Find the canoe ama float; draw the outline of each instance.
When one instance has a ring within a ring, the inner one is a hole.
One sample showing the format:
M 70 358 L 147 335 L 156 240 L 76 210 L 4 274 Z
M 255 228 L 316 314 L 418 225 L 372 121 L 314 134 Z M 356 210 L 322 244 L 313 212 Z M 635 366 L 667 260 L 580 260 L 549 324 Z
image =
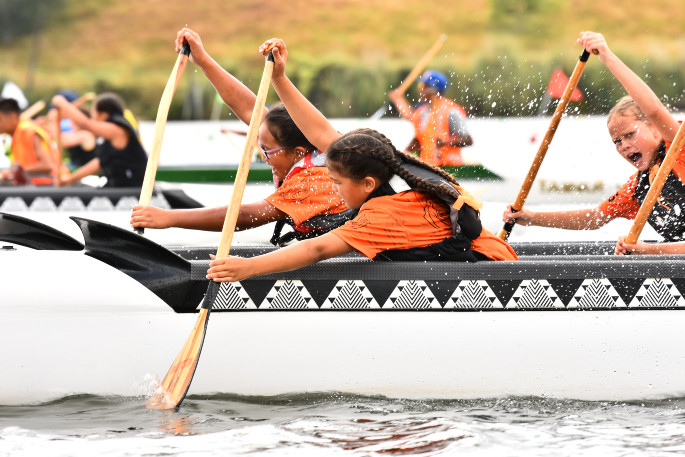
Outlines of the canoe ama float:
M 424 262 L 373 263 L 354 255 L 333 259 L 299 270 L 222 285 L 222 300 L 214 306 L 202 355 L 189 395 L 223 392 L 254 395 L 331 391 L 413 398 L 470 398 L 513 395 L 542 395 L 589 400 L 626 400 L 675 396 L 685 394 L 685 363 L 680 336 L 685 320 L 685 263 L 680 256 L 619 258 L 609 255 L 611 243 L 514 243 L 521 261 L 472 263 Z M 163 375 L 190 331 L 207 281 L 203 279 L 211 249 L 165 249 L 143 238 L 132 247 L 121 229 L 77 218 L 86 242 L 83 251 L 37 250 L 17 246 L 0 251 L 0 269 L 10 285 L 0 305 L 7 331 L 1 332 L 0 344 L 13 349 L 6 356 L 7 375 L 0 379 L 0 404 L 43 401 L 70 393 L 150 395 L 154 377 Z M 131 251 L 129 256 L 101 247 L 112 230 L 122 231 L 116 243 L 119 252 Z M 271 247 L 234 247 L 233 255 L 256 255 Z M 38 281 L 26 274 L 38 261 L 50 274 Z M 177 261 L 176 273 L 156 266 Z
M 180 183 L 222 183 L 233 182 L 237 173 L 237 165 L 225 166 L 219 165 L 187 166 L 160 166 L 157 171 L 156 179 L 160 181 Z M 499 175 L 488 169 L 481 164 L 466 164 L 458 167 L 450 166 L 443 168 L 459 180 L 470 180 L 474 179 L 485 180 L 503 180 Z M 260 182 L 273 182 L 273 176 L 271 168 L 265 164 L 253 164 L 250 168 L 247 180 L 251 183 Z

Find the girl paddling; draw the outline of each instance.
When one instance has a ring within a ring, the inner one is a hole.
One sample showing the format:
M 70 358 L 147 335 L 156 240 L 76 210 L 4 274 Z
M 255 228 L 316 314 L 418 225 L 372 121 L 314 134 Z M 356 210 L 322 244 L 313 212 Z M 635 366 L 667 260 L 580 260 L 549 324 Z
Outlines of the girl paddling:
M 297 127 L 282 104 L 278 104 L 267 111 L 259 131 L 259 144 L 279 186 L 273 194 L 257 202 L 241 205 L 236 228 L 243 230 L 278 221 L 272 242 L 276 244 L 283 244 L 294 238 L 302 239 L 319 235 L 347 221 L 352 215 L 332 186 L 325 165 L 325 157 L 307 139 Z M 187 27 L 177 33 L 176 48 L 178 53 L 185 40 L 191 48 L 190 60 L 200 67 L 225 102 L 243 122 L 249 123 L 256 98 L 255 94 L 216 63 L 205 50 L 199 35 Z M 202 230 L 221 231 L 228 207 L 192 209 L 188 210 L 166 210 L 148 206 L 134 206 L 130 225 L 134 227 L 157 228 L 177 227 Z M 284 222 L 290 224 L 294 231 L 283 236 L 279 235 Z
M 460 187 L 451 176 L 397 150 L 387 138 L 375 130 L 361 129 L 342 135 L 337 132 L 323 115 L 296 89 L 285 75 L 287 48 L 282 40 L 272 38 L 259 47 L 262 54 L 272 47 L 275 62 L 272 84 L 296 123 L 311 142 L 320 150 L 326 151 L 329 175 L 337 191 L 349 207 L 359 209 L 358 215 L 344 225 L 318 238 L 305 241 L 268 254 L 251 258 L 228 257 L 214 260 L 210 265 L 207 277 L 216 281 L 235 281 L 258 275 L 300 268 L 319 261 L 356 251 L 374 260 L 442 260 L 473 261 L 482 259 L 513 260 L 518 259 L 510 246 L 480 227 L 477 211 L 479 204 Z M 412 190 L 396 193 L 388 183 L 395 174 L 406 180 Z
M 534 225 L 579 230 L 595 230 L 616 218 L 634 219 L 647 194 L 652 180 L 656 173 L 670 143 L 674 138 L 679 126 L 678 121 L 672 116 L 650 88 L 616 56 L 612 53 L 602 35 L 594 32 L 583 32 L 577 41 L 589 52 L 597 51 L 600 59 L 624 87 L 629 95 L 621 99 L 609 113 L 607 124 L 610 135 L 618 153 L 638 171 L 612 196 L 595 208 L 570 211 L 536 212 L 525 210 L 513 213 L 510 206 L 503 214 L 503 221 L 510 222 L 515 218 L 520 225 Z M 685 150 L 677 158 L 659 199 L 647 221 L 667 241 L 684 240 L 685 231 Z M 620 254 L 637 247 L 624 245 L 621 240 L 617 245 L 616 253 Z

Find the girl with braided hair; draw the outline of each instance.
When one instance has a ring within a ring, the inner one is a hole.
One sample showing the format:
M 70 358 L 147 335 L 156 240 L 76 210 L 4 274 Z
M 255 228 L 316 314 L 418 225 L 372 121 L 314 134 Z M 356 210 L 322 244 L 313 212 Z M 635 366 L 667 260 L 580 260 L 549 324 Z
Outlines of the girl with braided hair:
M 261 45 L 260 52 L 272 49 L 275 62 L 272 84 L 294 121 L 314 146 L 327 154 L 326 164 L 330 178 L 340 196 L 349 208 L 359 209 L 357 216 L 343 225 L 317 238 L 307 240 L 261 256 L 247 258 L 231 257 L 212 260 L 206 278 L 221 282 L 237 281 L 249 277 L 301 268 L 319 261 L 356 251 L 373 260 L 441 260 L 456 261 L 497 260 L 517 260 L 516 255 L 509 245 L 482 228 L 478 216 L 479 203 L 464 191 L 451 176 L 398 151 L 385 136 L 374 130 L 358 129 L 341 136 L 328 121 L 289 81 L 284 72 L 287 51 L 282 40 L 272 39 Z M 395 175 L 402 177 L 412 189 L 404 192 L 395 192 L 388 182 Z

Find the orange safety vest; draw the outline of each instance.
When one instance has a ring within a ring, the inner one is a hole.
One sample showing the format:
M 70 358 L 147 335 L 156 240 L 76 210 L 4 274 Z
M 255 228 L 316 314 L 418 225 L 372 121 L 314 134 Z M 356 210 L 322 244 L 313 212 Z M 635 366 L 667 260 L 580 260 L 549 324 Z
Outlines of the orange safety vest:
M 456 139 L 449 135 L 449 113 L 455 110 L 467 117 L 465 109 L 448 98 L 440 97 L 434 105 L 426 103 L 416 109 L 412 117 L 412 122 L 415 128 L 415 135 L 420 145 L 420 159 L 433 166 L 459 166 L 463 164 L 460 147 L 444 145 L 439 148 L 435 145 L 438 139 L 445 142 Z
M 53 169 L 49 175 L 31 177 L 31 183 L 37 185 L 49 185 L 53 183 L 53 177 L 56 171 L 55 165 L 59 160 L 59 151 L 47 132 L 35 123 L 29 120 L 22 120 L 19 123 L 12 137 L 12 144 L 11 159 L 13 164 L 17 164 L 24 168 L 29 167 L 40 163 L 34 149 L 34 135 L 39 135 L 43 147 L 47 152 Z

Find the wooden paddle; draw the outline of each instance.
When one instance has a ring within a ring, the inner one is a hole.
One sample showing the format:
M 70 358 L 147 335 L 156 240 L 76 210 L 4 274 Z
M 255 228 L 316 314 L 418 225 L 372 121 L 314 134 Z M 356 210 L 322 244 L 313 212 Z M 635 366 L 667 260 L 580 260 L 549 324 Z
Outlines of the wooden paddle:
M 80 107 L 86 103 L 89 102 L 93 101 L 96 97 L 96 96 L 95 92 L 87 92 L 72 103 L 75 107 Z
M 571 76 L 561 99 L 554 113 L 549 127 L 543 139 L 515 201 L 511 206 L 513 212 L 520 211 L 523 207 L 550 144 L 582 73 L 590 54 L 584 49 Z M 505 223 L 503 229 L 499 232 L 498 237 L 506 242 L 516 222 L 515 218 L 514 221 Z
M 417 63 L 400 85 L 397 90 L 400 93 L 404 94 L 415 80 L 437 53 L 444 44 L 447 39 L 446 35 L 442 34 L 438 39 Z M 380 119 L 386 111 L 387 105 L 384 105 L 369 118 L 375 120 Z
M 26 120 L 30 119 L 35 115 L 45 108 L 46 104 L 43 100 L 39 100 L 25 110 L 20 114 L 20 120 Z
M 159 159 L 165 127 L 171 102 L 174 94 L 187 63 L 190 52 L 190 46 L 185 42 L 180 51 L 177 60 L 166 85 L 161 98 L 156 120 L 152 143 L 152 148 L 148 156 L 146 170 L 139 200 L 139 205 L 146 206 L 150 204 L 155 182 Z M 138 227 L 134 229 L 140 235 L 144 235 L 144 228 Z
M 55 166 L 55 178 L 57 183 L 61 182 L 62 177 L 61 175 L 63 159 L 63 155 L 61 135 L 61 129 L 62 117 L 61 112 L 58 108 L 56 111 L 55 122 L 56 123 L 55 128 L 56 129 L 55 136 L 55 143 L 57 150 L 57 162 Z
M 637 241 L 642 230 L 650 215 L 655 204 L 670 173 L 674 163 L 685 143 L 685 123 L 681 124 L 671 145 L 659 169 L 641 206 L 628 234 L 625 238 L 625 242 L 629 244 L 633 244 Z
M 189 337 L 153 396 L 146 404 L 146 408 L 163 409 L 178 408 L 185 397 L 195 372 L 206 333 L 209 315 L 220 288 L 220 283 L 210 280 L 197 321 Z M 216 256 L 218 258 L 223 258 L 228 256 L 236 224 L 252 158 L 252 148 L 256 141 L 264 113 L 265 104 L 274 64 L 273 54 L 269 52 L 257 95 L 246 139 L 234 184 L 231 201 L 228 207 Z

